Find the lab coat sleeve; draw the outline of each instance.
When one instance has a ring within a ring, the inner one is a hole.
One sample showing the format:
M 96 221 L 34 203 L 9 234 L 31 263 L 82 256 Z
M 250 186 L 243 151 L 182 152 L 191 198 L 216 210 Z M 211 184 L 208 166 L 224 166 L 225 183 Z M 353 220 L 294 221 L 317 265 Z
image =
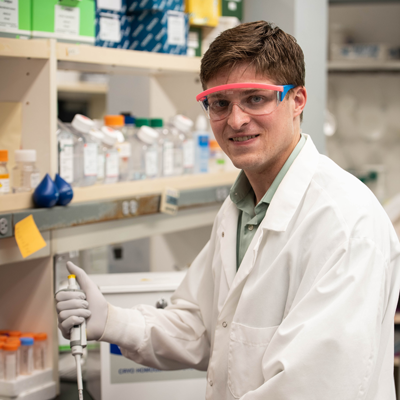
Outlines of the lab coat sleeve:
M 151 367 L 164 370 L 180 369 L 190 367 L 206 371 L 209 358 L 210 346 L 202 310 L 206 306 L 202 300 L 208 291 L 212 289 L 210 270 L 207 266 L 209 255 L 209 245 L 208 243 L 196 258 L 172 299 L 172 305 L 160 310 L 148 305 L 140 305 L 132 309 L 125 309 L 109 305 L 109 315 L 105 330 L 101 340 L 116 344 L 120 347 L 122 354 L 138 363 Z
M 242 400 L 263 400 L 267 399 L 280 400 L 340 400 L 367 399 L 367 393 L 371 383 L 372 372 L 382 360 L 377 357 L 379 342 L 391 345 L 389 338 L 382 338 L 382 321 L 389 319 L 393 324 L 393 315 L 397 301 L 397 294 L 390 294 L 387 282 L 390 282 L 391 269 L 399 266 L 398 262 L 391 262 L 385 259 L 382 253 L 373 242 L 365 238 L 352 238 L 336 251 L 319 271 L 310 290 L 300 298 L 295 300 L 291 309 L 274 334 L 263 356 L 262 365 L 264 384 L 257 389 L 242 396 Z

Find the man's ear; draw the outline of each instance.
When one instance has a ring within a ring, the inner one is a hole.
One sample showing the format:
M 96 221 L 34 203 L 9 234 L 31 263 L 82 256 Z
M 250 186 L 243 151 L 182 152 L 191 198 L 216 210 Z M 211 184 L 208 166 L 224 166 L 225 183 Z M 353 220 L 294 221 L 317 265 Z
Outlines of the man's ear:
M 307 100 L 307 92 L 305 87 L 303 86 L 299 86 L 294 89 L 294 95 L 293 93 L 294 99 L 294 117 L 300 116 L 305 107 Z

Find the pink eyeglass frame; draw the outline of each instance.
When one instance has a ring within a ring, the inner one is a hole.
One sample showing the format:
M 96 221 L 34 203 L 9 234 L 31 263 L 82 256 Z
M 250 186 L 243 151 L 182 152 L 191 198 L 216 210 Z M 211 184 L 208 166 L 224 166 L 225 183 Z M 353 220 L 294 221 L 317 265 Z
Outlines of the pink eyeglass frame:
M 281 92 L 285 90 L 284 86 L 289 86 L 294 87 L 294 85 L 275 85 L 247 82 L 249 83 L 236 83 L 217 86 L 206 90 L 202 92 L 196 96 L 196 101 L 204 101 L 208 95 L 217 92 L 225 90 L 245 88 L 265 89 L 270 90 Z

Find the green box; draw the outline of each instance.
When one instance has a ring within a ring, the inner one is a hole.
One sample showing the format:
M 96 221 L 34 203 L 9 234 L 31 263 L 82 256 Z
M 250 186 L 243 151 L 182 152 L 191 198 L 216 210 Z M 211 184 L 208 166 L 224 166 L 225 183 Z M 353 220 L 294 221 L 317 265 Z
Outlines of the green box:
M 31 34 L 31 12 L 32 0 L 0 0 L 0 37 L 23 38 L 30 38 Z
M 187 55 L 192 56 L 201 57 L 202 41 L 202 29 L 201 27 L 191 26 L 189 30 L 188 45 Z
M 95 36 L 95 0 L 32 0 L 32 38 L 55 38 L 61 41 L 73 43 L 94 44 Z
M 232 16 L 237 18 L 241 21 L 242 21 L 243 13 L 243 0 L 221 0 L 222 2 L 222 16 Z

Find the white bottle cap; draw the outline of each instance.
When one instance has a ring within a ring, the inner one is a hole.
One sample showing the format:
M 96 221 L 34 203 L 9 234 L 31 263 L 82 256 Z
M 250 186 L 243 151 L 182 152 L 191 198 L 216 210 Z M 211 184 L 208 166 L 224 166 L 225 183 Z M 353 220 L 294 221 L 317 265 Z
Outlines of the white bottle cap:
M 90 130 L 95 128 L 95 125 L 94 121 L 85 116 L 80 114 L 76 114 L 73 119 L 72 123 L 71 124 L 74 128 L 80 132 L 85 133 L 89 133 Z
M 114 130 L 108 127 L 104 126 L 103 126 L 101 130 L 102 135 L 103 135 L 102 139 L 103 143 L 107 145 L 112 147 L 113 146 L 117 143 L 118 140 Z
M 108 126 L 103 126 L 101 129 L 102 133 L 108 135 L 113 136 L 111 137 L 116 137 L 118 143 L 123 143 L 125 140 L 124 136 L 122 132 L 118 130 L 116 130 Z
M 179 115 L 179 114 L 171 118 L 171 121 L 173 125 L 180 130 L 186 133 L 190 131 L 193 127 L 193 121 L 190 119 L 182 115 Z
M 102 141 L 103 139 L 103 134 L 99 131 L 95 129 L 93 129 L 88 132 L 88 134 L 93 137 L 92 138 L 98 141 Z
M 196 131 L 208 131 L 208 125 L 207 118 L 204 116 L 206 115 L 199 114 L 196 120 Z
M 15 150 L 15 161 L 18 162 L 36 162 L 36 150 Z
M 139 131 L 137 133 L 138 138 L 145 143 L 150 145 L 152 144 L 158 139 L 159 135 L 157 131 L 156 132 L 153 128 L 143 125 L 145 126 L 140 127 Z

